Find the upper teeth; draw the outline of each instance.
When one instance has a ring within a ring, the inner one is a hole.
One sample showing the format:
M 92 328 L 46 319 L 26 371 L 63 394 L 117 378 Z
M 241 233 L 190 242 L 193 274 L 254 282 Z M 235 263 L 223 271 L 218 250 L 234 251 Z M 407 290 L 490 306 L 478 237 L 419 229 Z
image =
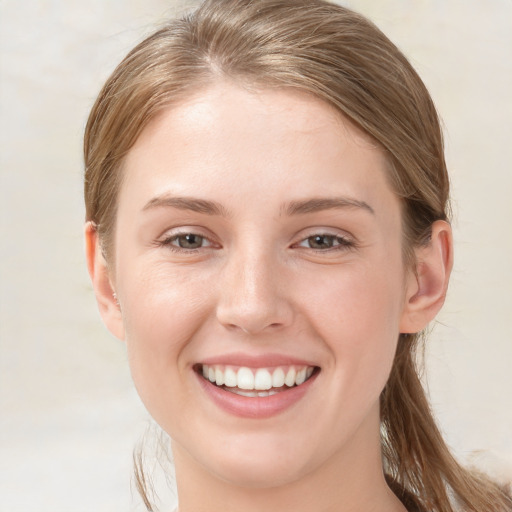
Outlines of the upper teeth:
M 235 387 L 246 390 L 269 390 L 272 388 L 279 388 L 285 385 L 290 387 L 304 383 L 313 373 L 315 367 L 303 366 L 295 366 L 253 369 L 246 367 L 239 367 L 220 365 L 202 365 L 202 376 L 218 386 Z

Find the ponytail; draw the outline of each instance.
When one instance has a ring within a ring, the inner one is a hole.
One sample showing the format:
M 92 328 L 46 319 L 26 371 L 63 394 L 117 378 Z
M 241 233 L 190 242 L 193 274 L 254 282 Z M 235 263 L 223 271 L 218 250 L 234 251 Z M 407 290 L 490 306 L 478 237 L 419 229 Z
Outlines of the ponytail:
M 430 512 L 512 512 L 512 499 L 509 493 L 486 477 L 463 467 L 458 463 L 450 452 L 435 422 L 416 368 L 416 352 L 421 335 L 401 334 L 399 340 L 393 368 L 387 384 L 381 395 L 381 432 L 384 467 L 389 485 L 406 506 Z

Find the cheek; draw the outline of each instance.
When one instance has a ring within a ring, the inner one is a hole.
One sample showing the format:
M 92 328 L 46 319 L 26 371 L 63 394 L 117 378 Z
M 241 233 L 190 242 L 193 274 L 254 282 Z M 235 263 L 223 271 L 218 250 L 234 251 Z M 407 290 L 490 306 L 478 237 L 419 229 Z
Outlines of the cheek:
M 360 397 L 361 401 L 376 399 L 387 381 L 394 357 L 398 337 L 403 298 L 402 281 L 402 269 L 398 267 L 394 271 L 389 265 L 384 273 L 381 266 L 369 266 L 365 268 L 348 268 L 343 271 L 324 276 L 322 280 L 316 279 L 316 293 L 304 308 L 308 313 L 310 322 L 332 354 L 329 370 L 335 374 L 343 394 Z
M 359 339 L 362 343 L 366 339 L 382 338 L 394 332 L 398 333 L 398 325 L 403 303 L 403 282 L 402 271 L 398 267 L 394 270 L 390 266 L 376 265 L 354 265 L 343 268 L 336 268 L 301 278 L 301 288 L 296 291 L 298 297 L 303 297 L 302 308 L 317 325 L 320 330 L 327 330 L 331 333 L 328 338 L 336 338 L 336 332 L 348 339 Z
M 188 343 L 194 336 L 195 331 L 203 324 L 208 315 L 209 307 L 207 294 L 200 292 L 208 280 L 197 274 L 192 282 L 187 272 L 169 272 L 165 265 L 147 272 L 136 273 L 133 269 L 123 282 L 122 296 L 127 299 L 121 303 L 126 335 L 126 341 L 130 367 L 135 385 L 148 410 L 159 419 L 154 413 L 160 410 L 164 410 L 177 398 L 171 390 L 176 389 L 185 371 L 190 370 L 185 364 L 188 360 L 184 355 L 187 349 Z
M 203 315 L 208 298 L 204 291 L 210 278 L 196 271 L 192 280 L 189 272 L 178 269 L 170 270 L 168 265 L 162 264 L 152 268 L 151 271 L 131 272 L 129 277 L 124 282 L 123 294 L 126 298 L 126 303 L 123 303 L 123 315 L 129 345 L 142 345 L 141 349 L 160 352 L 168 350 L 173 351 L 179 348 L 183 340 L 188 338 L 197 325 L 197 319 Z

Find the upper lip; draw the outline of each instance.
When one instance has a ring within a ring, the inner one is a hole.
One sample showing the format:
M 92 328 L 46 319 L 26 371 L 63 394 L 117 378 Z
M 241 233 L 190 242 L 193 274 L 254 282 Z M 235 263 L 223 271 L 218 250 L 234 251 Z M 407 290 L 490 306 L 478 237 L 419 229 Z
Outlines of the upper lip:
M 255 368 L 273 367 L 290 365 L 303 366 L 318 366 L 310 361 L 292 356 L 278 353 L 270 353 L 258 355 L 252 355 L 241 353 L 227 353 L 229 354 L 217 355 L 200 361 L 199 364 L 204 365 L 214 365 L 219 364 L 244 367 Z

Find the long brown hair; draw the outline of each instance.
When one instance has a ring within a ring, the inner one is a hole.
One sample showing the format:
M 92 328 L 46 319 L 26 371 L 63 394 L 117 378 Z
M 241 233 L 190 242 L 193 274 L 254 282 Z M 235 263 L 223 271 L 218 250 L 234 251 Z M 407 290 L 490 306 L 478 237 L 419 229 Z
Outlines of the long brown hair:
M 438 219 L 449 220 L 449 182 L 444 156 L 442 133 L 436 109 L 422 81 L 405 57 L 376 26 L 359 14 L 323 0 L 207 0 L 190 15 L 170 22 L 132 50 L 109 78 L 92 109 L 85 133 L 85 197 L 87 218 L 96 224 L 107 258 L 112 252 L 112 233 L 115 228 L 117 195 L 122 177 L 122 160 L 150 120 L 159 112 L 220 78 L 229 79 L 249 88 L 290 88 L 308 92 L 335 107 L 372 137 L 387 153 L 390 184 L 402 202 L 405 263 L 414 266 L 413 248 L 428 241 L 432 224 Z M 419 334 L 401 334 L 399 340 L 394 365 L 388 382 L 381 396 L 382 454 L 388 483 L 405 505 L 435 512 L 453 512 L 460 509 L 469 512 L 504 512 L 512 510 L 512 499 L 493 482 L 460 466 L 449 452 L 435 423 L 416 369 L 416 351 L 421 339 Z M 137 482 L 149 510 L 151 506 L 146 494 L 142 467 L 136 465 Z

